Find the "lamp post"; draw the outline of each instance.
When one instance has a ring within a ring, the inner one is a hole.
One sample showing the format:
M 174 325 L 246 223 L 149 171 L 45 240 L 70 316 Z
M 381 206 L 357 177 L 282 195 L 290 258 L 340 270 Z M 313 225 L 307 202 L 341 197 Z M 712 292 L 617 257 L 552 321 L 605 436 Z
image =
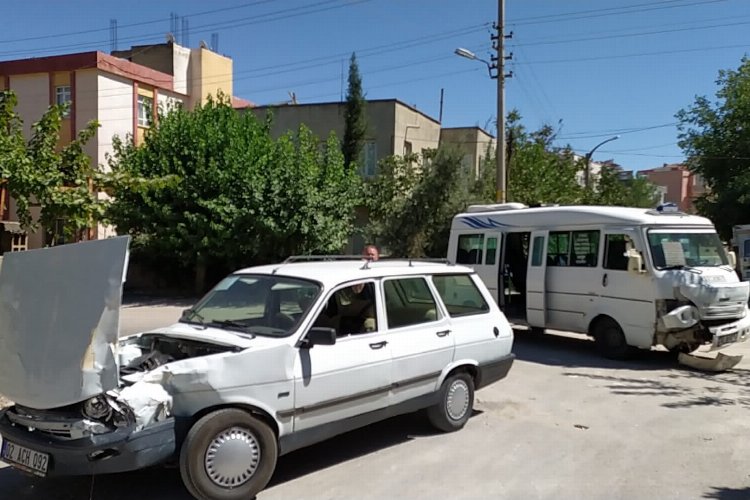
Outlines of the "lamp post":
M 587 189 L 589 187 L 590 169 L 591 158 L 593 154 L 598 148 L 607 143 L 615 140 L 619 139 L 620 135 L 616 135 L 599 143 L 586 154 L 585 159 L 584 185 Z
M 453 52 L 458 56 L 484 63 L 487 66 L 490 78 L 497 79 L 497 143 L 496 166 L 496 201 L 502 203 L 506 202 L 506 181 L 505 158 L 505 142 L 504 138 L 505 134 L 504 113 L 504 75 L 500 75 L 500 70 L 498 70 L 498 75 L 493 75 L 493 70 L 498 69 L 496 65 L 484 59 L 479 58 L 476 54 L 469 50 L 464 48 L 458 48 Z

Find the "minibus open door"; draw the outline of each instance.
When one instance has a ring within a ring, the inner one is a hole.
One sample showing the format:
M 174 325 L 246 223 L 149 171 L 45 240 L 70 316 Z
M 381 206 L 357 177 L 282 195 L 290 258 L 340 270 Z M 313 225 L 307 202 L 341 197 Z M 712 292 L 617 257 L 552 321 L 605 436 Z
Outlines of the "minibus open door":
M 530 326 L 542 328 L 546 327 L 546 290 L 547 244 L 549 230 L 541 230 L 531 232 L 531 257 L 528 262 L 528 267 L 526 289 L 526 316 L 527 322 Z

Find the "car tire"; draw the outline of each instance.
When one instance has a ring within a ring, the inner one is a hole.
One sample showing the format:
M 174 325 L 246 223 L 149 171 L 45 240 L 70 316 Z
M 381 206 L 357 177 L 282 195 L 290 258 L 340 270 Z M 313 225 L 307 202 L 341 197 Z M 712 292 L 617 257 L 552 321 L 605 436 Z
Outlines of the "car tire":
M 633 353 L 631 348 L 627 343 L 623 331 L 617 322 L 610 318 L 603 318 L 596 323 L 593 329 L 593 334 L 597 350 L 601 355 L 609 359 L 620 360 L 626 359 Z
M 273 474 L 278 456 L 277 439 L 272 429 L 264 422 L 245 411 L 238 409 L 222 409 L 204 416 L 193 425 L 183 443 L 180 454 L 180 473 L 186 489 L 197 499 L 230 500 L 254 498 L 267 484 Z
M 435 428 L 444 432 L 452 432 L 463 428 L 470 417 L 472 412 L 474 399 L 474 384 L 473 379 L 467 372 L 459 372 L 448 377 L 443 383 L 439 392 L 439 402 L 427 409 L 427 415 L 430 422 Z

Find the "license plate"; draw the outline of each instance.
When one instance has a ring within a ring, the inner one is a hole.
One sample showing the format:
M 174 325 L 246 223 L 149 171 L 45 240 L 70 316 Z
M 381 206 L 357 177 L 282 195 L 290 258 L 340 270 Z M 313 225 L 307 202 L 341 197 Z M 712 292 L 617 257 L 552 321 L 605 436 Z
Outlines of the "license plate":
M 0 452 L 0 459 L 7 462 L 11 465 L 25 471 L 44 477 L 47 472 L 49 461 L 49 455 L 45 453 L 39 452 L 6 440 L 2 440 L 2 448 Z
M 731 334 L 725 335 L 717 337 L 717 347 L 718 347 L 731 343 L 736 342 L 738 339 L 738 333 L 733 333 Z

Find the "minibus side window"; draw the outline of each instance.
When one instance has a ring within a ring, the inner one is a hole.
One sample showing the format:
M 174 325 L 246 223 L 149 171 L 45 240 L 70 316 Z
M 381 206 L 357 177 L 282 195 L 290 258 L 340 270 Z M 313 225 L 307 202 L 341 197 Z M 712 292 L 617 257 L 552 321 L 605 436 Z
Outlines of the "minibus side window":
M 496 256 L 497 246 L 497 237 L 488 237 L 487 239 L 486 248 L 485 265 L 494 265 Z
M 547 266 L 568 266 L 569 262 L 570 232 L 564 231 L 566 232 L 550 232 L 549 235 L 547 255 Z
M 596 267 L 598 263 L 599 237 L 600 232 L 592 229 L 591 231 L 573 231 L 572 236 L 572 248 L 570 265 L 578 267 Z
M 456 264 L 482 264 L 482 257 L 484 245 L 484 234 L 465 234 L 459 236 L 456 260 Z
M 604 269 L 628 271 L 628 258 L 626 254 L 628 246 L 629 236 L 622 234 L 607 234 L 605 240 Z

